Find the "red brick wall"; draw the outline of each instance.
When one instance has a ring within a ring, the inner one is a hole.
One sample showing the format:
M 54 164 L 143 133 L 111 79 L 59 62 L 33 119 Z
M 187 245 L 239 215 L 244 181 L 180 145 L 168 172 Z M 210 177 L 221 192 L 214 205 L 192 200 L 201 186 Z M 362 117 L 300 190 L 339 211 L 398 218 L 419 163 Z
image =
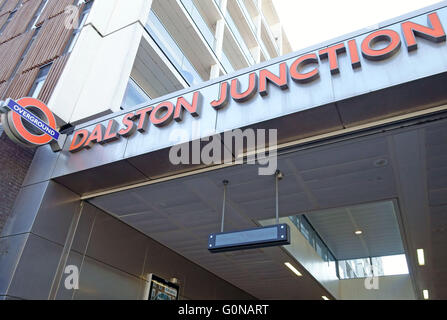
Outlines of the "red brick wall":
M 65 28 L 63 24 L 65 17 L 63 13 L 66 6 L 75 3 L 75 0 L 49 0 L 38 21 L 37 25 L 42 27 L 34 42 L 30 43 L 34 30 L 26 30 L 34 15 L 44 0 L 8 0 L 5 5 L 0 11 L 0 27 L 6 22 L 12 10 L 20 3 L 16 13 L 0 36 L 0 87 L 0 100 L 8 98 L 20 98 L 28 94 L 41 66 L 52 61 L 53 63 L 44 86 L 38 98 L 45 102 L 48 101 L 67 60 L 68 55 L 62 55 L 73 30 Z M 0 233 L 12 209 L 16 197 L 26 175 L 28 168 L 31 163 L 35 150 L 25 148 L 16 144 L 9 139 L 3 131 L 0 123 Z M 20 57 L 29 43 L 29 50 L 23 61 L 19 63 Z M 5 1 L 0 0 L 0 7 Z M 12 50 L 17 54 L 11 54 Z
M 10 140 L 3 131 L 0 123 L 0 233 L 3 228 L 5 223 L 11 212 L 16 198 L 25 177 L 34 155 L 36 149 L 30 149 L 22 147 Z

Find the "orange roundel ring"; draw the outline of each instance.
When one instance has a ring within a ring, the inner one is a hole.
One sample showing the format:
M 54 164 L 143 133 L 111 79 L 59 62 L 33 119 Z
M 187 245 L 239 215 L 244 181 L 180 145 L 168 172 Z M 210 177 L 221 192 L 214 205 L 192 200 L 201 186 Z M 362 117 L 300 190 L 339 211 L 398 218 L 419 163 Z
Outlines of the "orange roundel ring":
M 23 124 L 21 116 L 17 113 L 13 113 L 12 117 L 14 126 L 18 133 L 27 141 L 33 144 L 38 145 L 44 145 L 52 141 L 53 138 L 49 134 L 36 135 L 28 131 Z M 46 119 L 40 119 L 47 123 L 50 127 L 55 128 L 56 126 L 56 120 L 53 114 L 47 106 L 42 102 L 36 99 L 27 97 L 28 98 L 23 98 L 17 101 L 19 105 L 26 109 L 29 107 L 34 107 L 39 109 L 45 115 Z

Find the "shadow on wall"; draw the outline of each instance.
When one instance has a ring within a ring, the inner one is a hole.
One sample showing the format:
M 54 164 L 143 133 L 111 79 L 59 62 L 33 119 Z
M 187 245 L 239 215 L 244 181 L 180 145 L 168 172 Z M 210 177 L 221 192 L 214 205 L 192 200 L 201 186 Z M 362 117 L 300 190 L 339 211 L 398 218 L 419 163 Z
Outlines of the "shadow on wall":
M 33 158 L 35 152 L 34 148 L 29 149 L 16 144 L 9 139 L 3 131 L 1 124 L 0 125 L 0 234 L 6 222 L 12 211 L 13 206 Z
M 178 278 L 180 286 L 180 299 L 254 299 L 254 297 L 218 277 L 178 254 L 99 209 L 85 202 L 84 207 L 66 265 L 76 265 L 79 269 L 79 290 L 66 290 L 64 284 L 64 276 L 60 283 L 56 299 L 143 299 L 145 291 L 149 284 L 147 280 L 151 272 L 165 279 Z

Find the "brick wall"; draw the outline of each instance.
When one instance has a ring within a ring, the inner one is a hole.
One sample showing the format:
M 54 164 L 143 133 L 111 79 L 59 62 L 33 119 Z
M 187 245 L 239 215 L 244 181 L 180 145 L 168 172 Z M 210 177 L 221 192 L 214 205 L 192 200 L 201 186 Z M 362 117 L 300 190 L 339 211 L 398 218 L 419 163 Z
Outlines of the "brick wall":
M 28 95 L 31 88 L 41 67 L 47 64 L 52 63 L 48 76 L 42 89 L 37 98 L 47 103 L 68 58 L 69 54 L 64 54 L 65 49 L 74 30 L 65 28 L 64 22 L 67 17 L 64 13 L 65 7 L 79 1 L 71 0 L 0 0 L 0 26 L 3 30 L 0 34 L 0 101 L 9 98 L 17 99 Z M 35 150 L 22 147 L 12 142 L 3 131 L 0 123 L 0 233 L 12 209 L 18 192 L 33 158 Z M 31 21 L 36 21 L 33 27 Z
M 0 123 L 0 234 L 4 225 L 12 210 L 15 200 L 25 177 L 34 155 L 35 149 L 30 149 L 22 147 L 9 139 L 4 132 Z

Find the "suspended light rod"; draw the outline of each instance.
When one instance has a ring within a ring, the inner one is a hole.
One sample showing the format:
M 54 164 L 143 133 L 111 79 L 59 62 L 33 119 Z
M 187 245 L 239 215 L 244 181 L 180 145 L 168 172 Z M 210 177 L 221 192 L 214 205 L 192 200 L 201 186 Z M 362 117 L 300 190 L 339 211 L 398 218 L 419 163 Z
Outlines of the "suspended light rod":
M 283 173 L 279 170 L 278 169 L 275 173 L 275 180 L 276 198 L 276 224 L 279 224 L 279 184 L 278 182 L 284 177 Z
M 222 213 L 221 228 L 221 232 L 224 232 L 224 220 L 225 214 L 226 198 L 227 186 L 229 183 L 228 179 L 223 181 L 224 189 L 223 200 Z

